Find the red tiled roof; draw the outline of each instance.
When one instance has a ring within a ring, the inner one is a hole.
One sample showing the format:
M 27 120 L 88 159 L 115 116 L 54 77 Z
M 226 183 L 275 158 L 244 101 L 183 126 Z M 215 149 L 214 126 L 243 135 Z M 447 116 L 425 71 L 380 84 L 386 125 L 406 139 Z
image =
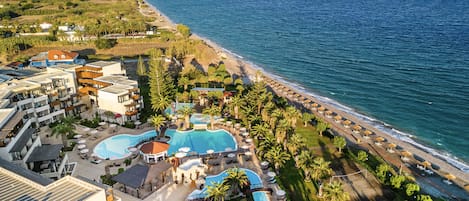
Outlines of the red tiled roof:
M 140 149 L 143 153 L 148 154 L 156 154 L 161 153 L 168 150 L 169 146 L 169 144 L 158 142 L 151 142 L 144 144 Z
M 73 59 L 78 56 L 78 53 L 74 52 L 65 51 L 57 50 L 49 50 L 48 53 L 48 59 L 51 60 L 68 60 Z

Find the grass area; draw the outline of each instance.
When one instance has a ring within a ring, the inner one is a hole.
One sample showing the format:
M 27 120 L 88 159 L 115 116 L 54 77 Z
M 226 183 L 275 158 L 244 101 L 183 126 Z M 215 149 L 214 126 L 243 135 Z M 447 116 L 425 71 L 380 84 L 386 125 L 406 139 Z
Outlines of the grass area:
M 280 174 L 279 178 L 277 182 L 287 193 L 290 200 L 316 200 L 317 191 L 313 183 L 304 181 L 303 173 L 301 169 L 295 167 L 295 163 L 293 159 L 292 159 L 286 163 L 284 167 L 280 170 Z

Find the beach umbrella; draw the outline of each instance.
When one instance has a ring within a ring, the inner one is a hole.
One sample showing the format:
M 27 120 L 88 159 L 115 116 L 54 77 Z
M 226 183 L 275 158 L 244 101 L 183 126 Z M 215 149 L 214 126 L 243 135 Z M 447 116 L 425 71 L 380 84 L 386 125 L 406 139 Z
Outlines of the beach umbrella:
M 465 190 L 469 192 L 469 184 L 466 184 L 464 187 Z
M 102 126 L 106 125 L 106 122 L 99 122 L 99 125 Z
M 352 122 L 349 120 L 345 120 L 343 123 L 344 126 L 349 126 Z
M 295 94 L 296 97 L 300 97 L 301 95 L 302 94 L 295 93 Z
M 352 129 L 355 131 L 359 131 L 363 128 L 359 125 L 355 125 L 355 127 L 354 125 Z
M 205 152 L 208 154 L 213 154 L 214 152 L 214 150 L 213 149 L 209 149 Z
M 245 145 L 241 146 L 241 148 L 245 150 L 249 149 L 249 145 Z
M 93 130 L 89 133 L 92 134 L 97 134 L 99 132 L 97 130 Z
M 425 161 L 421 163 L 423 164 L 422 165 L 426 168 L 432 165 L 431 164 L 429 161 Z
M 327 110 L 325 113 L 326 116 L 330 116 L 334 113 L 330 110 Z
M 390 143 L 386 146 L 390 149 L 392 149 L 396 148 L 397 145 L 393 143 Z
M 190 147 L 182 147 L 177 150 L 180 152 L 186 152 L 186 153 L 190 151 Z
M 315 108 L 316 108 L 320 105 L 317 103 L 313 103 L 311 106 Z
M 408 151 L 402 151 L 401 154 L 402 156 L 407 158 L 408 157 L 412 156 L 412 153 Z
M 249 138 L 245 140 L 247 143 L 251 143 L 253 140 L 250 138 Z
M 112 124 L 111 123 L 110 128 L 114 128 L 118 125 L 115 124 Z
M 82 130 L 85 132 L 89 132 L 91 129 L 88 127 L 86 127 Z
M 380 136 L 378 137 L 376 137 L 375 140 L 377 143 L 381 143 L 381 142 L 385 141 L 385 138 L 384 138 Z
M 366 136 L 367 136 L 372 134 L 372 131 L 368 130 L 366 130 L 362 133 Z
M 303 101 L 306 103 L 311 103 L 312 101 L 313 100 L 307 99 Z
M 86 140 L 84 139 L 80 140 L 79 139 L 78 144 L 80 144 L 86 143 Z
M 447 173 L 444 177 L 448 180 L 452 180 L 456 179 L 456 176 L 453 175 L 448 173 L 448 175 Z
M 183 152 L 177 152 L 175 155 L 176 158 L 180 158 L 179 159 L 184 157 L 187 156 L 187 153 Z
M 237 155 L 233 153 L 229 153 L 227 156 L 227 157 L 232 158 L 233 158 Z
M 244 132 L 243 134 L 242 132 L 242 136 L 246 137 L 250 135 L 249 134 L 248 132 Z
M 248 151 L 246 151 L 245 154 L 247 156 L 252 156 L 252 152 Z
M 336 122 L 337 120 L 337 122 L 342 120 L 342 116 L 338 115 L 337 114 L 334 118 Z
M 89 149 L 81 149 L 83 150 L 80 150 L 80 153 L 84 154 L 82 153 L 88 153 L 89 151 Z
M 319 111 L 323 111 L 327 109 L 323 106 L 322 106 L 318 108 Z

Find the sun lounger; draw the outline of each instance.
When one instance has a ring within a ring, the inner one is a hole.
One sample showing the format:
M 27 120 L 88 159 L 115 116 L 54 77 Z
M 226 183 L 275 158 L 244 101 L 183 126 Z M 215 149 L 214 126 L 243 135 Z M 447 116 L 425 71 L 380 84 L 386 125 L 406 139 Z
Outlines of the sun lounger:
M 99 164 L 103 161 L 99 159 L 95 159 L 90 161 L 92 162 L 91 163 L 95 164 Z

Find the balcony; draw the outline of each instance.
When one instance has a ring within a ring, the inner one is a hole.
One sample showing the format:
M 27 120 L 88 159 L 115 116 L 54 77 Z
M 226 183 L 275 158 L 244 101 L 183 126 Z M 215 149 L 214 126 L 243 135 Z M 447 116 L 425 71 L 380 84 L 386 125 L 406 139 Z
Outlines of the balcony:
M 128 116 L 133 116 L 137 114 L 138 114 L 138 110 L 132 110 L 134 111 L 129 111 L 125 112 L 125 115 Z
M 133 100 L 139 100 L 140 99 L 140 95 L 136 94 L 131 96 Z
M 126 107 L 130 107 L 138 105 L 137 104 L 137 103 L 133 101 L 124 105 Z
M 84 87 L 79 89 L 79 93 L 80 93 L 88 95 L 96 95 L 97 93 L 97 89 L 92 87 Z M 89 93 L 91 92 L 92 94 Z
M 79 78 L 95 78 L 103 76 L 103 73 L 98 72 L 84 71 L 83 72 L 79 72 L 77 76 Z

